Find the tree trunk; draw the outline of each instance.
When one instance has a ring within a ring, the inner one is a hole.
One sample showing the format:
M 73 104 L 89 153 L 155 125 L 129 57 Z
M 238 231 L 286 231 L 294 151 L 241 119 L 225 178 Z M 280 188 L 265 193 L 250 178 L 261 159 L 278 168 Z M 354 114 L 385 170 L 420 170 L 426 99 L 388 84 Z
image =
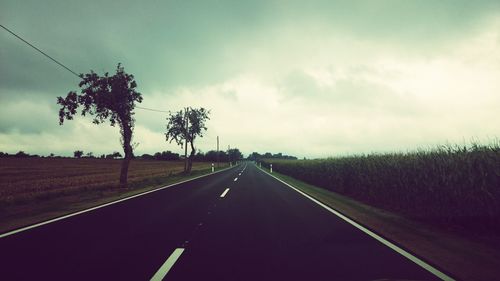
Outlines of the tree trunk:
M 191 150 L 190 155 L 188 159 L 188 162 L 187 173 L 191 173 L 193 161 L 193 159 L 195 155 L 195 149 L 193 143 L 194 142 L 190 142 L 191 146 Z
M 132 135 L 131 121 L 123 122 L 119 125 L 121 125 L 122 140 L 123 142 L 122 144 L 124 151 L 125 156 L 122 163 L 120 177 L 120 188 L 127 188 L 128 169 L 131 160 L 133 156 L 133 150 L 131 145 Z
M 132 159 L 125 157 L 122 162 L 120 177 L 120 185 L 119 183 L 120 188 L 127 188 L 128 169 L 129 168 L 130 160 Z
M 184 166 L 184 173 L 189 173 L 190 171 L 190 169 L 188 169 L 189 163 L 188 165 L 189 161 L 187 155 L 188 136 L 189 124 L 188 109 L 186 106 L 184 115 L 185 117 L 185 126 L 184 135 L 185 143 Z

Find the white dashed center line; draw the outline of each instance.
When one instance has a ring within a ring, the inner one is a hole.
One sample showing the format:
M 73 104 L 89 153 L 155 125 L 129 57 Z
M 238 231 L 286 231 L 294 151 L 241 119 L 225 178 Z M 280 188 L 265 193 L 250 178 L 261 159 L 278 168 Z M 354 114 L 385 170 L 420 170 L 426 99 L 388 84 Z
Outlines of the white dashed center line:
M 238 179 L 237 176 L 234 180 L 235 181 L 239 180 Z
M 221 198 L 225 197 L 226 193 L 227 194 L 229 190 L 229 188 L 226 188 L 224 192 L 220 195 Z
M 162 280 L 173 266 L 185 249 L 183 248 L 176 248 L 174 251 L 165 262 L 158 270 L 155 274 L 150 280 L 153 281 L 158 281 Z

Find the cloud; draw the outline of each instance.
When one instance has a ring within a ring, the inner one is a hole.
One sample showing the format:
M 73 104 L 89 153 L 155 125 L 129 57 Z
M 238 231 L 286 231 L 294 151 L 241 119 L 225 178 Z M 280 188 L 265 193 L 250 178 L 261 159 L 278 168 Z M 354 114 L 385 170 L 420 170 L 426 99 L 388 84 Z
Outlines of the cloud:
M 2 14 L 2 22 L 78 72 L 113 72 L 118 62 L 122 62 L 126 70 L 134 74 L 144 98 L 141 106 L 174 111 L 190 106 L 212 109 L 206 137 L 198 140 L 197 147 L 204 151 L 215 149 L 217 135 L 221 140 L 221 147 L 239 147 L 246 153 L 272 151 L 310 157 L 317 157 L 348 153 L 401 150 L 446 142 L 459 142 L 473 138 L 484 140 L 498 136 L 500 131 L 492 120 L 498 119 L 500 76 L 500 3 L 496 1 L 384 1 L 313 1 L 255 1 L 246 2 L 206 1 L 179 1 L 123 2 L 119 5 L 113 2 L 49 1 L 6 1 Z M 0 51 L 0 99 L 4 108 L 0 114 L 0 150 L 14 152 L 22 149 L 34 153 L 59 152 L 69 154 L 75 149 L 104 153 L 120 150 L 118 130 L 105 125 L 95 126 L 86 118 L 78 117 L 62 126 L 58 125 L 55 98 L 77 88 L 76 78 L 3 31 L 0 36 L 3 47 Z M 165 142 L 166 114 L 136 109 L 135 141 L 139 143 L 137 154 L 166 150 L 182 152 L 179 146 Z
M 11 100 L 2 101 L 2 106 L 4 107 L 0 112 L 0 133 L 8 133 L 12 132 L 23 133 L 41 133 L 42 131 L 53 132 L 58 125 L 58 115 L 54 113 L 54 106 L 49 104 L 42 99 L 31 98 L 33 99 L 17 99 L 13 101 Z

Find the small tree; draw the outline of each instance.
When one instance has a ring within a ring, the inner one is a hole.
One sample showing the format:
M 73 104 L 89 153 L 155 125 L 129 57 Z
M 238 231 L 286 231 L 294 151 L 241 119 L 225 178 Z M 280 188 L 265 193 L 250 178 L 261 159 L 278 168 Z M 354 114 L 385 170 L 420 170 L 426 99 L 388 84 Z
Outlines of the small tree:
M 74 154 L 74 158 L 81 158 L 83 155 L 83 151 L 79 150 L 75 150 L 73 154 Z
M 30 156 L 29 154 L 24 152 L 25 151 L 21 151 L 17 152 L 14 156 L 20 158 L 28 157 Z
M 230 149 L 227 151 L 230 161 L 238 161 L 244 158 L 242 154 L 238 148 L 232 148 L 234 149 Z
M 107 72 L 102 77 L 91 71 L 89 74 L 81 75 L 82 81 L 78 84 L 81 89 L 81 95 L 72 90 L 67 94 L 66 98 L 58 97 L 57 103 L 61 105 L 59 112 L 59 118 L 61 126 L 65 119 L 72 120 L 79 106 L 83 107 L 81 113 L 84 117 L 87 113 L 93 116 L 93 123 L 99 124 L 109 120 L 112 127 L 119 123 L 121 138 L 121 142 L 125 155 L 121 168 L 120 179 L 120 187 L 127 187 L 127 182 L 128 168 L 133 155 L 132 137 L 135 120 L 133 117 L 136 102 L 142 102 L 142 95 L 135 90 L 137 85 L 132 74 L 127 74 L 121 64 L 118 64 L 115 75 L 109 76 Z
M 121 158 L 122 157 L 121 153 L 114 151 L 116 152 L 114 152 L 110 155 L 112 155 L 112 158 Z
M 197 109 L 187 109 L 184 111 L 181 110 L 174 114 L 170 114 L 167 118 L 167 124 L 166 141 L 171 142 L 175 140 L 176 143 L 182 147 L 186 144 L 183 143 L 186 142 L 191 146 L 191 151 L 185 166 L 184 172 L 189 173 L 191 172 L 193 159 L 195 155 L 196 151 L 194 144 L 196 137 L 203 137 L 203 133 L 207 130 L 205 123 L 209 118 L 208 116 L 210 112 L 203 108 Z

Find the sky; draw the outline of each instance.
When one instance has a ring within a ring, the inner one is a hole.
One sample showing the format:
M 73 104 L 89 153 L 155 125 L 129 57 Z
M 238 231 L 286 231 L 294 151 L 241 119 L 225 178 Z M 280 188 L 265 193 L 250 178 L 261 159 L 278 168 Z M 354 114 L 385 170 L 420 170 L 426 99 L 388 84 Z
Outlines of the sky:
M 176 1 L 77 1 L 0 0 L 0 23 L 13 31 L 78 73 L 86 73 L 93 70 L 100 74 L 114 71 L 118 62 L 122 63 L 126 71 L 134 75 L 144 99 L 139 106 L 168 111 L 177 111 L 187 106 L 208 108 L 211 112 L 207 133 L 194 143 L 203 152 L 216 149 L 216 136 L 220 137 L 221 148 L 238 147 L 245 155 L 254 152 L 280 152 L 298 157 L 317 158 L 351 154 L 405 151 L 445 144 L 488 143 L 500 137 L 500 1 L 429 0 L 325 1 L 234 1 L 228 0 Z M 80 116 L 59 126 L 56 98 L 78 88 L 78 78 L 46 58 L 4 30 L 0 28 L 0 151 L 12 153 L 22 150 L 29 153 L 71 155 L 76 149 L 97 154 L 121 151 L 119 130 L 106 124 L 94 125 L 89 118 Z M 166 113 L 135 109 L 134 142 L 138 143 L 135 155 L 167 150 L 182 153 L 180 146 L 165 141 Z

